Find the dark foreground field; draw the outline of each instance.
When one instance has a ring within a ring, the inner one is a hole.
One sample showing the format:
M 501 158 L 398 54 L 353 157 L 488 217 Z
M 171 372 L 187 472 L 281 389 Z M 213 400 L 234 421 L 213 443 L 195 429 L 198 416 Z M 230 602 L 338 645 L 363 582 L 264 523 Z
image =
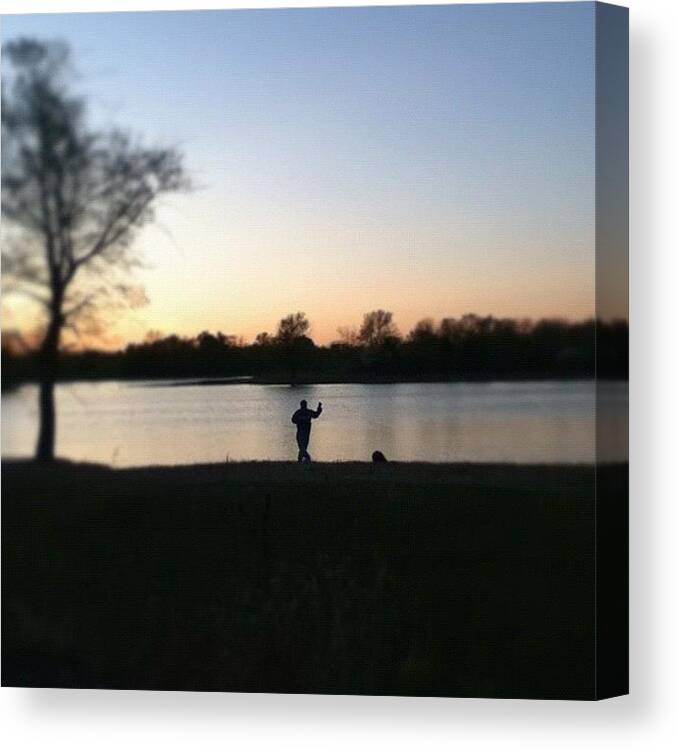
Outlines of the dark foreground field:
M 401 464 L 244 464 L 129 470 L 67 464 L 46 468 L 27 463 L 4 463 L 2 476 L 3 546 L 2 684 L 20 686 L 564 698 L 595 698 L 594 579 L 594 468 L 542 467 Z M 627 492 L 626 466 L 598 470 L 599 502 L 610 504 Z

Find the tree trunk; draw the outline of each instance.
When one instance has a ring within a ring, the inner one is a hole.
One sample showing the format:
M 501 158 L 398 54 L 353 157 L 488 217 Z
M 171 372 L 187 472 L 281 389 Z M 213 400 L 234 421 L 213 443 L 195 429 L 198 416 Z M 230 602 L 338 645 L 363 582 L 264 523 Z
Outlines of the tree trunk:
M 39 401 L 39 433 L 36 451 L 36 460 L 43 462 L 48 462 L 54 459 L 56 419 L 54 397 L 54 378 L 47 378 L 42 372 L 41 375 Z
M 39 432 L 35 456 L 36 460 L 43 462 L 49 462 L 54 459 L 56 430 L 56 415 L 54 395 L 55 384 L 57 375 L 58 350 L 61 328 L 61 314 L 56 312 L 50 322 L 41 349 L 40 357 Z

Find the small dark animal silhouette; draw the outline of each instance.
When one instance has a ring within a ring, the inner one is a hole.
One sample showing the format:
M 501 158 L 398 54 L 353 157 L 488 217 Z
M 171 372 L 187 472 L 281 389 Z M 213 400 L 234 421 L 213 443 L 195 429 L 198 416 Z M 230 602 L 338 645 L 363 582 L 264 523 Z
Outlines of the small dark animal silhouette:
M 385 456 L 382 452 L 377 450 L 372 453 L 372 459 L 373 463 L 383 463 L 388 462 L 387 458 Z

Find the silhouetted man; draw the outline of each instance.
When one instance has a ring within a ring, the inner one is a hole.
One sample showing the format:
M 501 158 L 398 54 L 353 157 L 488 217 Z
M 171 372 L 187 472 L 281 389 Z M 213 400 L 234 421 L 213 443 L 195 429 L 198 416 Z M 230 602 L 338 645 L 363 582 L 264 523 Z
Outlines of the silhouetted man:
M 298 462 L 311 462 L 311 457 L 307 450 L 309 444 L 311 428 L 311 421 L 319 417 L 322 412 L 322 403 L 319 402 L 316 411 L 308 409 L 306 400 L 300 401 L 300 407 L 293 415 L 291 420 L 297 427 L 297 433 L 296 438 L 299 449 L 298 456 Z

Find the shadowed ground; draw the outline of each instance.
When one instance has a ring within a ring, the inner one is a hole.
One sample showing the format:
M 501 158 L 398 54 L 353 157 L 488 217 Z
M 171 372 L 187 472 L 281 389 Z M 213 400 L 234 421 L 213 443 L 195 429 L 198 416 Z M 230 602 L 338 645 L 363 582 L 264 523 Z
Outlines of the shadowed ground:
M 50 468 L 19 462 L 5 462 L 2 475 L 3 531 L 3 685 L 25 686 L 565 698 L 594 697 L 594 467 L 412 464 L 325 464 L 247 463 L 123 470 L 63 463 Z M 611 502 L 627 493 L 627 466 L 598 469 L 599 502 Z

